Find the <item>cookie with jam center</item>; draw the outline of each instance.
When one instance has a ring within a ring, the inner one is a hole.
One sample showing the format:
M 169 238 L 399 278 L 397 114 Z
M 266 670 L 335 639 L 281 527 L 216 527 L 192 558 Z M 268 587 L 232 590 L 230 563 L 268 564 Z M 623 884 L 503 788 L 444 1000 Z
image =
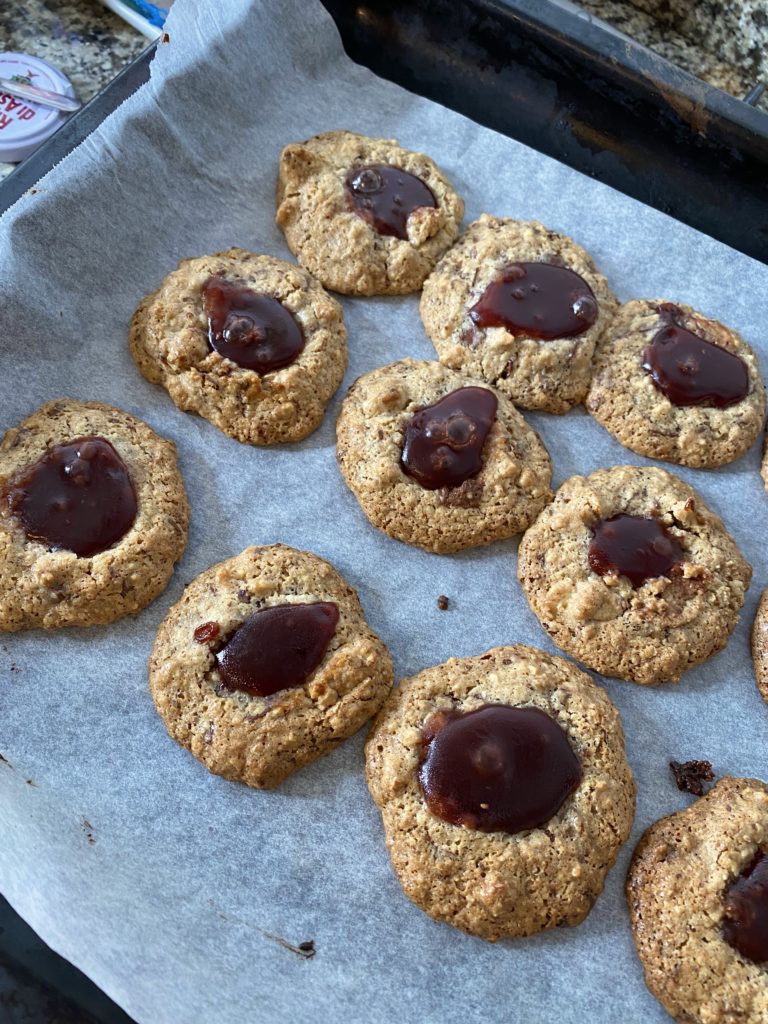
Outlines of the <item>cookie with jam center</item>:
M 725 777 L 690 807 L 657 821 L 646 830 L 635 850 L 625 883 L 634 942 L 645 973 L 645 984 L 677 1022 L 689 1024 L 762 1024 L 768 1017 L 768 785 L 756 779 Z
M 736 331 L 685 306 L 662 300 L 633 300 L 623 305 L 597 345 L 594 373 L 585 404 L 592 416 L 626 447 L 643 455 L 693 467 L 709 468 L 727 464 L 742 456 L 758 437 L 765 418 L 765 389 L 756 354 Z
M 420 306 L 422 321 L 442 363 L 493 385 L 519 407 L 562 414 L 585 398 L 589 383 L 596 344 L 615 314 L 617 303 L 605 279 L 586 250 L 573 241 L 535 221 L 525 222 L 483 214 L 445 255 L 425 283 Z
M 341 130 L 322 133 L 304 142 L 288 145 L 281 153 L 277 189 L 277 222 L 284 232 L 288 246 L 300 262 L 328 288 L 346 295 L 406 294 L 419 290 L 439 258 L 457 237 L 465 206 L 437 165 L 428 156 L 401 148 L 396 140 L 372 138 Z
M 320 425 L 327 404 L 341 382 L 347 365 L 347 334 L 340 305 L 304 269 L 276 258 L 233 248 L 214 255 L 182 260 L 156 291 L 142 301 L 133 318 L 129 338 L 130 350 L 140 371 L 150 382 L 162 385 L 180 410 L 195 412 L 240 442 L 261 445 L 302 440 Z
M 375 720 L 366 743 L 366 777 L 371 795 L 379 808 L 393 868 L 407 896 L 431 917 L 491 941 L 534 934 L 549 928 L 579 924 L 587 917 L 632 826 L 636 786 L 624 752 L 624 737 L 619 713 L 603 689 L 571 663 L 528 646 L 497 647 L 480 656 L 451 660 L 399 682 Z
M 521 540 L 517 573 L 530 606 L 546 631 L 561 648 L 597 672 L 642 684 L 677 682 L 684 672 L 722 650 L 736 625 L 752 572 L 720 518 L 711 512 L 699 494 L 681 480 L 663 469 L 620 466 L 568 479 Z
M 393 665 L 386 647 L 367 625 L 357 594 L 330 564 L 315 555 L 279 544 L 252 548 L 197 575 L 165 617 L 157 634 L 149 664 L 149 686 L 152 699 L 171 737 L 188 750 L 213 773 L 258 788 L 273 788 L 295 771 L 327 753 L 358 730 L 381 706 L 393 682 Z
M 7 430 L 0 444 L 0 630 L 13 631 L 37 627 L 50 628 L 104 624 L 141 609 L 162 592 L 186 546 L 189 510 L 183 481 L 177 465 L 175 445 L 155 434 L 145 423 L 112 406 L 60 398 L 43 406 L 16 427 Z
M 504 395 L 481 380 L 473 380 L 436 362 L 405 359 L 368 373 L 354 383 L 345 398 L 337 422 L 337 455 L 342 475 L 371 523 L 391 537 L 439 553 L 451 552 L 513 536 L 527 527 L 550 499 L 551 462 L 541 440 Z

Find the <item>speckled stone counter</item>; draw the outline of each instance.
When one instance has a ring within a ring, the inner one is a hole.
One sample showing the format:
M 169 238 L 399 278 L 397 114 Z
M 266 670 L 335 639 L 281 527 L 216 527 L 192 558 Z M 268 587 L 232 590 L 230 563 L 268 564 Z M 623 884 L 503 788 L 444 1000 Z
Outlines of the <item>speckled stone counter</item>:
M 719 88 L 742 99 L 757 82 L 752 65 L 746 66 L 720 60 L 710 51 L 656 18 L 627 0 L 577 0 L 580 7 L 611 25 L 681 68 Z M 768 110 L 768 93 L 757 104 L 762 109 Z
M 40 57 L 60 69 L 72 82 L 78 99 L 85 104 L 110 81 L 149 44 L 147 40 L 96 0 L 1 0 L 0 5 L 0 51 L 20 51 Z M 14 165 L 0 163 L 0 179 L 14 170 Z

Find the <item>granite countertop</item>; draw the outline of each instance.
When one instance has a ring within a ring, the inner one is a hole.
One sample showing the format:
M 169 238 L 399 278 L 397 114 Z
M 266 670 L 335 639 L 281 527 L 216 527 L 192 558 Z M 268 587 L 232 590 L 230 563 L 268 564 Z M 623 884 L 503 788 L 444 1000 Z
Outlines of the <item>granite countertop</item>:
M 756 84 L 754 76 L 744 69 L 719 59 L 706 49 L 697 45 L 693 41 L 634 5 L 628 0 L 577 0 L 578 5 L 590 14 L 606 22 L 684 70 L 737 97 L 744 98 Z M 768 111 L 768 90 L 756 104 L 761 109 Z
M 85 104 L 147 47 L 149 41 L 96 0 L 26 0 L 23 4 L 19 2 L 0 3 L 0 51 L 21 51 L 44 59 L 59 69 L 72 81 L 76 95 Z M 0 180 L 11 172 L 15 165 L 0 163 Z

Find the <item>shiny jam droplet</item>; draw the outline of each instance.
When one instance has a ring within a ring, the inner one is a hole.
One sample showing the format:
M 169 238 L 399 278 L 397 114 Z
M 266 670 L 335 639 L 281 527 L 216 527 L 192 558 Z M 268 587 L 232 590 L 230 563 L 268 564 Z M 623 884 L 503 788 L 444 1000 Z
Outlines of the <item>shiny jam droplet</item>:
M 331 602 L 318 602 L 309 604 L 287 604 L 266 608 L 256 612 L 241 625 L 217 654 L 218 669 L 223 683 L 229 690 L 238 690 L 260 696 L 267 696 L 282 690 L 302 686 L 322 660 L 338 625 L 339 613 L 337 605 Z
M 635 588 L 650 579 L 664 576 L 668 577 L 673 567 L 683 561 L 684 553 L 679 543 L 657 519 L 619 514 L 597 523 L 592 529 L 593 538 L 589 547 L 588 558 L 591 569 L 600 575 L 618 574 L 627 577 Z
M 476 326 L 483 328 L 501 326 L 514 335 L 546 340 L 577 336 L 586 332 L 597 320 L 599 311 L 597 301 L 589 285 L 581 276 L 568 268 L 540 262 L 517 262 L 505 267 L 488 286 L 478 301 L 469 311 L 469 316 Z
M 415 479 L 426 489 L 457 486 L 480 472 L 483 464 L 482 453 L 485 442 L 495 420 L 498 402 L 495 395 L 487 389 L 478 387 L 468 387 L 455 390 L 433 405 L 421 409 L 406 422 L 401 461 L 401 467 L 405 473 Z
M 213 276 L 205 284 L 202 290 L 204 311 L 208 319 L 208 339 L 211 349 L 243 368 L 262 374 L 272 372 L 290 365 L 301 354 L 305 343 L 302 328 L 290 312 L 274 297 L 259 293 L 245 286 L 230 282 L 218 276 Z
M 486 704 L 471 712 L 446 711 L 437 713 L 427 720 L 422 731 L 423 753 L 419 769 L 419 783 L 429 810 L 443 820 L 480 831 L 516 833 L 543 825 L 553 817 L 582 780 L 581 766 L 564 730 L 547 714 L 536 708 Z
M 749 376 L 746 364 L 739 356 L 681 327 L 674 318 L 681 315 L 677 307 L 667 303 L 658 309 L 666 325 L 656 333 L 649 345 L 644 348 L 642 356 L 642 368 L 649 373 L 656 388 L 678 407 L 707 406 L 724 409 L 744 399 L 749 392 Z
M 82 557 L 92 556 L 109 548 L 123 537 L 134 523 L 137 511 L 136 495 L 126 464 L 108 440 L 97 436 L 87 436 L 48 449 L 41 458 L 16 477 L 7 490 L 7 500 L 12 514 L 18 518 L 27 537 L 56 549 L 69 550 Z
M 723 936 L 728 943 L 746 958 L 757 963 L 768 963 L 768 854 L 761 849 L 728 889 L 724 902 Z
M 427 185 L 418 177 L 391 165 L 375 164 L 352 169 L 346 174 L 345 187 L 349 208 L 373 227 L 379 234 L 407 240 L 407 220 L 413 211 L 422 207 L 434 208 L 438 205 L 434 195 Z

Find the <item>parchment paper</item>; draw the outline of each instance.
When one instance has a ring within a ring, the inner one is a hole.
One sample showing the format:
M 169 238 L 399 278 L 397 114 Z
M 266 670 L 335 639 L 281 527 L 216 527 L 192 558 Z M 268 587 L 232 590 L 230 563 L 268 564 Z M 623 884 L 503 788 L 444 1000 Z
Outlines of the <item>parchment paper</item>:
M 188 550 L 167 591 L 137 618 L 104 628 L 0 637 L 0 889 L 46 940 L 85 971 L 142 1024 L 335 1021 L 658 1022 L 669 1019 L 645 989 L 628 928 L 622 883 L 632 846 L 649 822 L 690 802 L 673 787 L 668 759 L 711 758 L 718 772 L 767 776 L 768 710 L 756 692 L 748 651 L 748 630 L 768 569 L 764 540 L 768 500 L 758 474 L 759 448 L 721 471 L 680 471 L 725 519 L 756 571 L 741 623 L 726 651 L 673 686 L 651 690 L 609 679 L 605 684 L 622 713 L 639 792 L 636 827 L 588 920 L 582 926 L 493 946 L 433 922 L 404 897 L 389 865 L 380 822 L 362 777 L 362 733 L 270 794 L 215 778 L 169 739 L 146 691 L 146 661 L 158 623 L 197 572 L 251 544 L 280 541 L 326 555 L 359 590 L 369 620 L 393 651 L 399 678 L 444 660 L 515 640 L 555 650 L 527 606 L 515 577 L 515 542 L 446 557 L 432 556 L 388 539 L 368 525 L 334 464 L 334 419 L 346 387 L 358 374 L 403 356 L 434 357 L 418 317 L 417 298 L 343 300 L 350 337 L 350 371 L 320 430 L 299 445 L 256 450 L 226 438 L 207 422 L 177 411 L 164 391 L 143 381 L 129 358 L 125 332 L 135 306 L 181 258 L 238 245 L 290 259 L 273 219 L 276 161 L 283 145 L 338 126 L 392 138 L 432 154 L 467 201 L 467 222 L 483 212 L 541 220 L 587 246 L 621 298 L 660 296 L 686 302 L 731 324 L 766 356 L 767 268 L 553 161 L 378 79 L 345 58 L 331 20 L 317 2 L 178 2 L 148 83 L 0 223 L 2 386 L 1 428 L 10 427 L 46 400 L 62 395 L 113 402 L 176 441 L 193 508 Z M 563 417 L 529 416 L 553 455 L 556 482 L 606 465 L 647 462 L 625 450 L 581 410 Z M 316 957 L 304 961 L 275 939 L 316 943 Z M 439 593 L 452 599 L 448 613 L 436 608 Z

